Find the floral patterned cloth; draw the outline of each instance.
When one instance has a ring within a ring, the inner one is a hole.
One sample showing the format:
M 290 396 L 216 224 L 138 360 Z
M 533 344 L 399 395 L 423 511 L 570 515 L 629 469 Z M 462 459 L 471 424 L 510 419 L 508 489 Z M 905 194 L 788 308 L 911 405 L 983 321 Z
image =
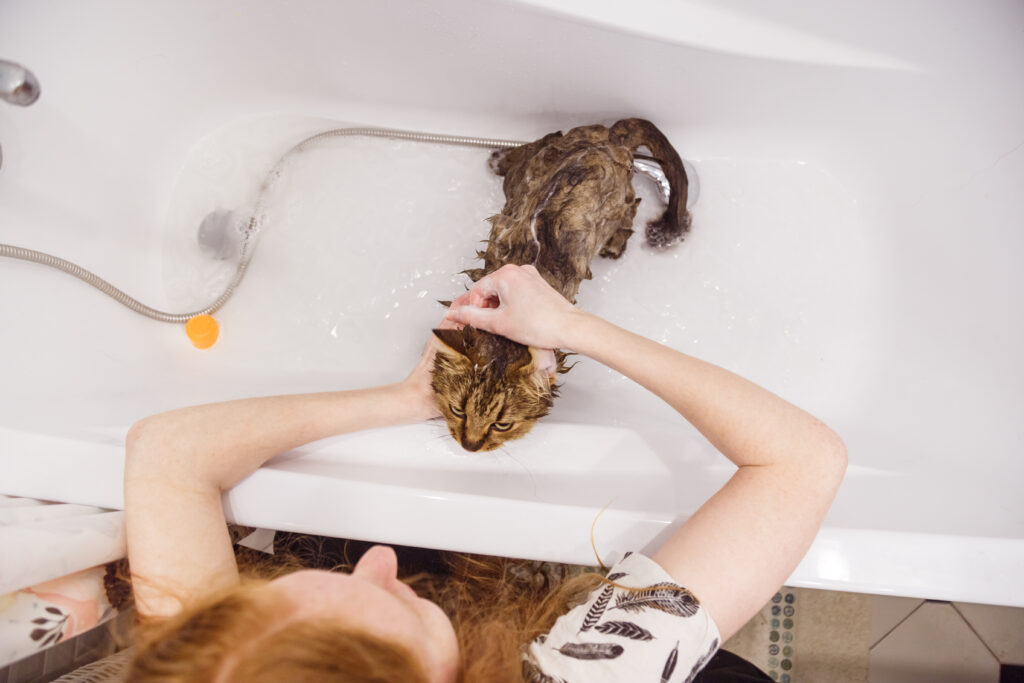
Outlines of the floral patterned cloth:
M 592 591 L 586 601 L 558 619 L 550 631 L 533 642 L 524 657 L 524 678 L 532 683 L 611 683 L 615 682 L 690 683 L 716 652 L 720 644 L 719 629 L 694 596 L 678 584 L 654 561 L 640 554 L 628 553 L 609 572 L 606 578 L 617 585 L 605 584 Z
M 99 566 L 0 596 L 0 667 L 40 651 L 50 646 L 86 631 L 113 617 L 116 613 L 107 600 L 104 585 L 105 566 Z

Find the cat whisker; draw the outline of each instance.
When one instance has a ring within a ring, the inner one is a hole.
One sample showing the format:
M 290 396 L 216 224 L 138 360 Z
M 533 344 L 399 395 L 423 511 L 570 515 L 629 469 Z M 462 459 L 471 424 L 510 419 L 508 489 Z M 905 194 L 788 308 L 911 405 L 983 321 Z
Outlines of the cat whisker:
M 447 437 L 451 438 L 450 432 L 445 425 L 438 425 L 438 429 L 435 429 L 435 436 L 430 438 L 435 439 L 443 437 Z
M 536 478 L 531 470 L 508 450 L 506 446 L 502 445 L 495 451 L 505 455 L 522 468 L 529 475 L 533 489 L 533 497 L 537 500 L 541 500 L 538 493 L 537 483 Z

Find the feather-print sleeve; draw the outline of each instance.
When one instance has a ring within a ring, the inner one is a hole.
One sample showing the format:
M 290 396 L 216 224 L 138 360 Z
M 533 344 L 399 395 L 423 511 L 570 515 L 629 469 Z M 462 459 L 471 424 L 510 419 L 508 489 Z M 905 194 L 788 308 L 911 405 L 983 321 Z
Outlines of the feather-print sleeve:
M 607 582 L 597 587 L 584 602 L 559 618 L 549 632 L 530 644 L 524 656 L 524 673 L 529 681 L 561 681 L 565 683 L 610 683 L 614 682 L 689 683 L 710 659 L 721 643 L 718 629 L 697 598 L 684 587 L 679 585 L 653 560 L 637 553 L 628 554 L 608 571 Z

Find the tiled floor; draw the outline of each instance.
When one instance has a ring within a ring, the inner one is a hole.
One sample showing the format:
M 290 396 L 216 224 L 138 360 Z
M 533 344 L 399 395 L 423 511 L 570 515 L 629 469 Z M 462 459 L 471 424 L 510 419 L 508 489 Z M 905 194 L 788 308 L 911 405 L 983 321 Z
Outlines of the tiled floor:
M 827 681 L 833 683 L 863 683 L 867 678 L 869 636 L 872 608 L 870 597 L 858 594 L 803 589 L 783 588 L 750 622 L 725 644 L 725 648 L 749 660 L 775 679 L 784 683 Z
M 1000 683 L 1001 666 L 1004 683 L 1020 672 L 1010 665 L 1024 665 L 1024 609 L 801 589 L 783 588 L 742 630 L 726 643 L 724 647 L 750 660 L 776 680 L 786 683 L 833 683 Z

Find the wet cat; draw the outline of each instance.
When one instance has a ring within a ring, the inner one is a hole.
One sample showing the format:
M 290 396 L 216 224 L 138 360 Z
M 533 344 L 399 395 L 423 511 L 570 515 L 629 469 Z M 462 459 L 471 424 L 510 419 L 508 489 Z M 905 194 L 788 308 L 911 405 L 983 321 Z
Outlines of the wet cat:
M 638 202 L 631 183 L 634 156 L 640 146 L 646 146 L 670 181 L 669 205 L 662 216 L 646 226 L 647 243 L 660 248 L 679 240 L 689 228 L 690 217 L 686 209 L 687 180 L 682 161 L 665 136 L 649 121 L 634 118 L 619 121 L 612 126 L 592 125 L 549 134 L 535 142 L 491 154 L 491 169 L 504 178 L 503 189 L 507 201 L 501 213 L 489 218 L 492 227 L 486 250 L 477 252 L 484 266 L 465 271 L 474 282 L 506 264 L 533 264 L 548 283 L 574 304 L 580 281 L 592 278 L 589 263 L 596 256 L 620 258 L 630 237 Z M 571 368 L 564 363 L 567 353 L 530 348 L 494 334 L 470 328 L 433 330 L 442 343 L 432 370 L 432 383 L 438 407 L 453 437 L 468 451 L 488 451 L 528 433 L 539 418 L 547 414 L 558 391 L 553 378 Z

